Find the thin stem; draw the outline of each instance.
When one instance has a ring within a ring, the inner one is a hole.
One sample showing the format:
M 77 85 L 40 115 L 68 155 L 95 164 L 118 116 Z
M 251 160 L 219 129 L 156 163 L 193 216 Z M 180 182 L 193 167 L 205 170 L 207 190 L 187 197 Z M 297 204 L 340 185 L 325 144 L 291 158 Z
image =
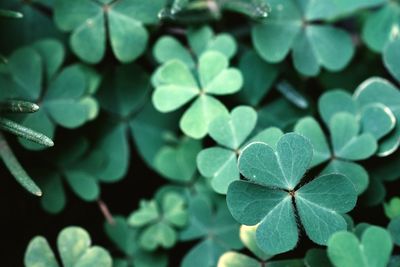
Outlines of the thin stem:
M 115 224 L 115 221 L 105 202 L 104 202 L 101 199 L 97 200 L 97 202 L 98 205 L 100 210 L 107 221 L 108 223 L 112 225 Z
M 40 189 L 30 177 L 22 167 L 9 146 L 5 138 L 0 131 L 0 157 L 8 169 L 20 185 L 24 187 L 26 190 L 35 195 L 40 196 L 42 195 L 42 191 Z

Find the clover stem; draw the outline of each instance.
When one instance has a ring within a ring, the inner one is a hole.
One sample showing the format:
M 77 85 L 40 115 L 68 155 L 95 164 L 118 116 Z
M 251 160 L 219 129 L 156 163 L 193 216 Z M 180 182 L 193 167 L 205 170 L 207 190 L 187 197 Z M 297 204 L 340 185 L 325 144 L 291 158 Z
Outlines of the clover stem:
M 296 191 L 294 190 L 289 190 L 288 192 L 291 197 L 295 197 L 295 195 Z
M 104 202 L 101 199 L 97 200 L 97 202 L 98 205 L 100 210 L 107 221 L 108 223 L 112 225 L 115 224 L 115 221 L 113 217 L 108 208 L 108 207 L 105 202 Z

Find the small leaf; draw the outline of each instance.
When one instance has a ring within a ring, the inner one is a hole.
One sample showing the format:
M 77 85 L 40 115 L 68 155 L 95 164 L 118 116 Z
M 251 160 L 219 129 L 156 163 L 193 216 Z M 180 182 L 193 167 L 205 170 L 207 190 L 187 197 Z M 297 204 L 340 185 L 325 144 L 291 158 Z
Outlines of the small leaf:
M 362 235 L 360 242 L 354 234 L 347 232 L 338 232 L 331 237 L 328 243 L 328 255 L 333 264 L 338 267 L 368 266 L 385 267 L 389 261 L 389 258 L 393 247 L 391 238 L 389 234 L 386 230 L 379 227 L 371 226 L 366 229 Z
M 131 214 L 128 219 L 128 223 L 133 226 L 142 226 L 150 223 L 156 220 L 159 216 L 159 211 L 158 209 L 155 201 L 146 201 L 142 200 L 140 203 L 140 207 L 139 210 Z
M 384 210 L 385 214 L 389 219 L 393 219 L 400 216 L 400 198 L 398 197 L 394 197 L 388 202 L 390 203 L 384 203 Z
M 55 256 L 47 241 L 44 237 L 38 236 L 31 240 L 26 250 L 24 258 L 24 265 L 27 267 L 59 267 Z
M 323 94 L 319 99 L 318 106 L 319 112 L 326 125 L 330 125 L 329 124 L 332 118 L 336 113 L 341 112 L 347 112 L 353 115 L 357 116 L 357 106 L 355 102 L 350 94 L 342 90 L 333 90 Z
M 256 242 L 256 232 L 257 226 L 250 226 L 242 225 L 240 229 L 240 238 L 244 245 L 255 255 L 260 259 L 264 261 L 265 261 L 273 256 L 273 255 L 266 254 L 263 250 L 260 249 Z
M 218 267 L 244 267 L 242 266 L 251 267 L 259 267 L 260 263 L 256 260 L 247 256 L 246 255 L 235 252 L 225 252 L 220 258 L 218 262 Z
M 385 66 L 395 79 L 400 82 L 400 51 L 400 36 L 396 36 L 394 40 L 388 43 L 384 49 L 383 56 L 383 61 Z

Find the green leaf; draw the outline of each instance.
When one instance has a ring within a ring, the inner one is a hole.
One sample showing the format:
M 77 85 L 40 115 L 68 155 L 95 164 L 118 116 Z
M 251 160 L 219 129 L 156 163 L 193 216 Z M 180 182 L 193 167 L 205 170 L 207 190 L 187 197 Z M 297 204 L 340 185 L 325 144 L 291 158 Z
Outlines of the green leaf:
M 165 219 L 166 220 L 173 225 L 177 227 L 182 227 L 186 225 L 188 220 L 188 216 L 186 208 L 186 203 L 183 198 L 179 195 L 174 193 L 170 193 L 165 195 L 162 201 L 162 209 L 164 213 L 163 215 Z
M 164 36 L 158 39 L 153 49 L 153 53 L 156 60 L 160 63 L 164 63 L 170 60 L 177 59 L 183 62 L 192 69 L 195 65 L 195 64 L 191 54 L 189 52 L 178 40 L 172 37 L 168 36 Z
M 386 2 L 383 6 L 367 17 L 362 30 L 362 38 L 369 48 L 376 52 L 381 52 L 385 46 L 391 38 L 392 32 L 399 28 L 399 17 L 400 5 L 395 2 Z
M 76 195 L 77 194 L 80 198 L 86 201 L 93 201 L 99 198 L 100 193 L 100 189 L 98 183 L 94 177 L 82 171 L 76 171 L 72 170 L 70 171 L 66 171 L 65 174 L 66 179 L 69 184 Z
M 400 39 L 397 35 L 394 40 L 388 43 L 384 49 L 383 54 L 383 61 L 385 66 L 392 76 L 400 82 L 400 51 Z
M 320 125 L 314 118 L 310 117 L 305 117 L 297 122 L 294 128 L 294 131 L 301 134 L 309 139 L 313 147 L 313 158 L 310 167 L 316 166 L 328 160 L 331 156 L 330 149 L 325 136 Z
M 359 196 L 362 193 L 367 189 L 369 182 L 369 176 L 367 171 L 360 165 L 352 162 L 335 159 L 330 161 L 328 165 L 326 166 L 322 172 L 322 174 L 337 173 L 345 175 L 354 185 Z
M 44 237 L 38 236 L 31 240 L 26 250 L 24 260 L 24 265 L 27 267 L 59 267 L 56 258 L 47 241 Z
M 309 249 L 306 254 L 304 260 L 306 266 L 309 267 L 316 267 L 320 266 L 331 267 L 332 265 L 328 258 L 327 253 L 325 250 L 321 249 L 317 249 L 313 248 L 314 249 Z
M 161 148 L 155 157 L 154 162 L 154 167 L 159 171 L 161 175 L 173 181 L 182 182 L 189 182 L 193 177 L 196 171 L 196 158 L 201 149 L 201 145 L 198 141 L 190 139 L 182 139 L 177 145 L 176 147 L 168 146 Z
M 228 148 L 234 150 L 238 149 L 247 138 L 253 130 L 256 124 L 257 118 L 257 113 L 251 107 L 243 106 L 238 106 L 232 110 L 230 116 L 222 116 L 218 117 L 210 123 L 208 132 L 211 137 L 219 144 Z
M 354 234 L 347 232 L 338 232 L 331 237 L 328 243 L 328 255 L 333 264 L 338 267 L 367 266 L 383 267 L 387 265 L 393 247 L 390 235 L 386 230 L 379 227 L 371 226 L 363 232 L 360 242 Z
M 224 105 L 218 100 L 216 98 L 203 94 L 198 97 L 195 101 L 184 114 L 181 118 L 180 123 L 180 127 L 185 134 L 193 138 L 198 139 L 203 138 L 207 134 L 209 125 L 213 120 L 219 116 L 224 115 L 228 115 L 228 112 Z
M 240 267 L 244 266 L 249 267 L 258 267 L 261 265 L 258 261 L 243 254 L 235 252 L 225 252 L 220 258 L 218 262 L 218 267 Z
M 398 197 L 394 197 L 388 202 L 390 203 L 384 203 L 384 210 L 385 214 L 389 219 L 393 219 L 399 216 L 400 216 L 400 198 Z
M 266 186 L 275 186 L 286 189 L 291 190 L 296 186 L 305 173 L 311 162 L 313 152 L 311 143 L 305 138 L 297 134 L 285 134 L 278 142 L 276 152 L 268 145 L 261 143 L 252 143 L 245 148 L 240 155 L 239 160 L 239 170 L 244 176 L 252 181 L 259 183 Z
M 134 226 L 141 226 L 146 225 L 152 222 L 156 221 L 159 216 L 159 211 L 157 205 L 155 201 L 147 201 L 141 200 L 139 206 L 140 204 L 140 206 L 139 210 L 133 213 L 129 216 L 128 221 L 129 225 Z
M 43 209 L 49 213 L 56 214 L 63 210 L 66 204 L 66 196 L 62 182 L 61 178 L 58 174 L 54 173 L 50 173 L 43 177 L 41 187 L 45 193 L 41 199 L 41 204 Z
M 176 242 L 177 237 L 176 233 L 172 227 L 162 222 L 158 222 L 158 223 L 151 225 L 145 229 L 141 235 L 139 240 L 141 247 L 147 250 L 151 251 L 155 250 L 159 246 L 166 248 L 171 248 Z
M 361 84 L 356 90 L 354 94 L 354 97 L 360 106 L 364 107 L 371 104 L 376 103 L 380 103 L 384 105 L 390 109 L 396 118 L 396 124 L 395 128 L 390 135 L 383 139 L 380 144 L 379 149 L 377 154 L 382 157 L 387 156 L 393 153 L 400 145 L 400 129 L 399 125 L 400 117 L 400 93 L 398 89 L 393 85 L 389 82 L 381 78 L 372 77 Z
M 256 232 L 257 226 L 250 226 L 242 225 L 240 229 L 240 238 L 244 245 L 255 255 L 260 259 L 264 261 L 265 261 L 273 256 L 273 255 L 266 254 L 263 250 L 261 250 L 256 241 Z
M 390 109 L 384 105 L 379 103 L 370 104 L 365 106 L 362 110 L 361 115 L 361 121 L 362 131 L 370 133 L 378 140 L 385 136 L 389 133 L 395 128 L 396 124 L 396 118 Z
M 368 158 L 376 152 L 377 148 L 377 144 L 375 138 L 371 134 L 367 133 L 359 135 L 360 130 L 360 126 L 355 117 L 349 113 L 343 112 L 339 112 L 334 115 L 331 120 L 329 124 L 329 128 L 331 133 L 331 137 L 333 148 L 334 154 L 338 157 L 343 159 L 354 160 L 360 160 Z
M 398 217 L 396 217 L 391 220 L 387 228 L 390 233 L 392 237 L 393 242 L 398 246 L 400 246 L 400 218 Z
M 318 101 L 318 109 L 321 116 L 326 125 L 330 125 L 329 124 L 332 118 L 336 113 L 341 112 L 347 112 L 353 115 L 357 116 L 357 106 L 351 95 L 345 91 L 341 90 L 333 90 L 323 94 Z
M 357 198 L 357 193 L 351 181 L 341 174 L 327 174 L 317 178 L 300 188 L 296 193 L 295 199 L 298 212 L 303 225 L 308 236 L 311 240 L 318 244 L 325 245 L 330 237 L 333 233 L 347 228 L 347 224 L 341 214 L 349 211 L 354 208 Z
M 262 99 L 266 96 L 272 87 L 273 83 L 278 75 L 278 70 L 277 66 L 267 63 L 260 58 L 255 51 L 249 50 L 244 53 L 240 59 L 239 64 L 239 68 L 243 76 L 243 88 L 238 93 L 238 99 L 242 102 L 254 106 L 258 105 Z

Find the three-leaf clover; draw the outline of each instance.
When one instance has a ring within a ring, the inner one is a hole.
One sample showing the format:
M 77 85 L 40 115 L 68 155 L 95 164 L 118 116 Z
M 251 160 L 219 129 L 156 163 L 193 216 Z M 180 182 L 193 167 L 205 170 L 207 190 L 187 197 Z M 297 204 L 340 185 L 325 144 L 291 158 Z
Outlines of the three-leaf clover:
M 198 139 L 203 138 L 207 133 L 209 124 L 219 115 L 228 114 L 226 107 L 212 95 L 223 95 L 232 94 L 240 90 L 243 80 L 241 72 L 234 68 L 228 68 L 229 63 L 227 57 L 222 53 L 215 51 L 207 51 L 200 56 L 197 69 L 198 81 L 187 65 L 180 60 L 174 59 L 168 61 L 158 68 L 153 76 L 153 83 L 155 90 L 152 96 L 152 100 L 155 108 L 161 112 L 170 112 L 176 110 L 192 100 L 195 99 L 189 108 L 183 115 L 180 120 L 180 129 L 187 135 L 193 138 Z
M 328 240 L 328 256 L 332 263 L 337 267 L 369 266 L 384 267 L 388 265 L 393 246 L 390 234 L 384 228 L 373 226 L 371 226 L 363 231 L 360 241 L 353 233 L 342 231 L 336 233 Z
M 105 222 L 105 231 L 110 239 L 124 255 L 123 257 L 114 258 L 113 262 L 115 267 L 166 267 L 168 263 L 168 260 L 165 253 L 157 251 L 155 252 L 149 252 L 141 248 L 138 241 L 139 234 L 139 230 L 131 227 L 127 223 L 126 219 L 120 216 L 113 216 L 113 222 Z
M 347 223 L 341 214 L 350 211 L 355 205 L 357 197 L 357 192 L 352 182 L 345 176 L 333 173 L 321 176 L 304 185 L 300 183 L 313 158 L 313 148 L 309 140 L 297 133 L 289 133 L 282 136 L 276 144 L 276 149 L 264 143 L 256 142 L 249 144 L 242 152 L 239 158 L 239 170 L 247 180 L 234 181 L 228 188 L 227 199 L 228 207 L 235 219 L 239 222 L 246 225 L 258 225 L 256 233 L 257 245 L 267 253 L 276 254 L 291 250 L 296 246 L 299 234 L 296 219 L 296 210 L 300 222 L 303 226 L 308 237 L 317 244 L 325 245 L 328 239 L 333 233 L 347 228 Z
M 139 238 L 139 243 L 142 248 L 149 251 L 152 251 L 159 247 L 170 248 L 177 242 L 177 229 L 184 227 L 187 223 L 188 219 L 188 215 L 185 201 L 178 193 L 169 192 L 162 196 L 160 201 L 154 200 L 147 201 L 142 199 L 139 210 L 132 213 L 128 219 L 128 224 L 134 227 L 138 227 L 142 229 Z
M 289 1 L 271 0 L 267 2 L 271 8 L 271 13 L 268 18 L 254 26 L 252 32 L 253 45 L 262 58 L 271 63 L 281 62 L 291 50 L 292 51 L 293 63 L 295 68 L 302 74 L 310 76 L 316 76 L 320 71 L 321 66 L 331 71 L 338 71 L 344 68 L 350 61 L 354 53 L 354 48 L 351 37 L 346 31 L 327 24 L 323 22 L 331 17 L 333 11 L 331 7 L 333 1 L 317 3 L 313 1 L 287 0 Z M 323 23 L 314 23 L 321 20 Z
M 41 236 L 34 237 L 30 242 L 26 250 L 24 260 L 24 265 L 27 267 L 36 267 L 40 266 L 51 267 L 65 266 L 63 267 L 82 266 L 112 267 L 112 259 L 108 252 L 103 248 L 99 246 L 91 246 L 91 239 L 87 231 L 79 227 L 67 227 L 60 232 L 57 239 L 57 245 L 61 260 L 62 265 L 61 266 L 45 238 Z
M 13 99 L 22 99 L 39 104 L 40 110 L 23 118 L 22 123 L 24 126 L 38 130 L 51 138 L 53 137 L 57 125 L 69 128 L 76 128 L 82 125 L 86 122 L 95 118 L 98 112 L 98 106 L 96 101 L 91 95 L 97 90 L 96 76 L 94 72 L 81 65 L 73 65 L 60 69 L 65 57 L 65 52 L 62 44 L 54 40 L 44 40 L 36 43 L 31 47 L 24 47 L 17 50 L 10 56 L 7 66 L 7 72 L 0 75 L 0 87 L 8 91 L 8 95 Z M 44 147 L 21 139 L 21 143 L 26 147 L 32 149 L 41 149 Z
M 333 115 L 329 123 L 331 149 L 321 127 L 315 119 L 311 117 L 304 118 L 298 121 L 294 128 L 296 132 L 301 134 L 309 139 L 313 147 L 314 152 L 311 164 L 312 167 L 316 166 L 329 160 L 329 163 L 321 173 L 330 173 L 334 172 L 343 174 L 349 178 L 354 184 L 358 194 L 360 194 L 367 188 L 368 182 L 368 172 L 360 165 L 352 161 L 367 159 L 376 153 L 377 143 L 374 137 L 369 133 L 364 133 L 360 134 L 360 125 L 355 116 L 347 112 L 339 112 Z
M 238 155 L 256 126 L 257 114 L 255 110 L 250 107 L 244 106 L 239 106 L 232 110 L 231 114 L 227 115 L 222 115 L 218 117 L 210 123 L 208 131 L 209 135 L 218 143 L 218 146 L 204 149 L 197 155 L 197 165 L 200 172 L 204 177 L 211 178 L 211 185 L 214 190 L 219 193 L 226 194 L 228 187 L 231 182 L 240 178 L 237 162 Z M 253 141 L 261 141 L 267 143 L 275 143 L 284 134 L 277 128 L 268 128 L 250 139 Z
M 181 231 L 180 236 L 180 241 L 186 241 L 200 239 L 202 240 L 197 244 L 186 254 L 181 263 L 181 267 L 192 267 L 194 262 L 199 266 L 216 266 L 219 258 L 224 252 L 233 249 L 241 249 L 243 246 L 238 235 L 240 226 L 232 217 L 227 208 L 225 201 L 219 198 L 213 202 L 204 195 L 200 194 L 195 196 L 191 196 L 189 206 L 189 221 L 188 226 Z
M 144 24 L 151 24 L 157 22 L 157 13 L 163 7 L 165 0 L 154 0 L 144 5 L 141 0 L 102 0 L 98 1 L 92 0 L 57 0 L 54 7 L 55 14 L 54 18 L 56 24 L 61 30 L 72 33 L 70 37 L 70 45 L 75 54 L 81 59 L 89 63 L 97 63 L 101 61 L 105 54 L 108 40 L 116 58 L 120 61 L 125 63 L 133 61 L 143 53 L 146 47 L 148 39 L 148 34 Z

